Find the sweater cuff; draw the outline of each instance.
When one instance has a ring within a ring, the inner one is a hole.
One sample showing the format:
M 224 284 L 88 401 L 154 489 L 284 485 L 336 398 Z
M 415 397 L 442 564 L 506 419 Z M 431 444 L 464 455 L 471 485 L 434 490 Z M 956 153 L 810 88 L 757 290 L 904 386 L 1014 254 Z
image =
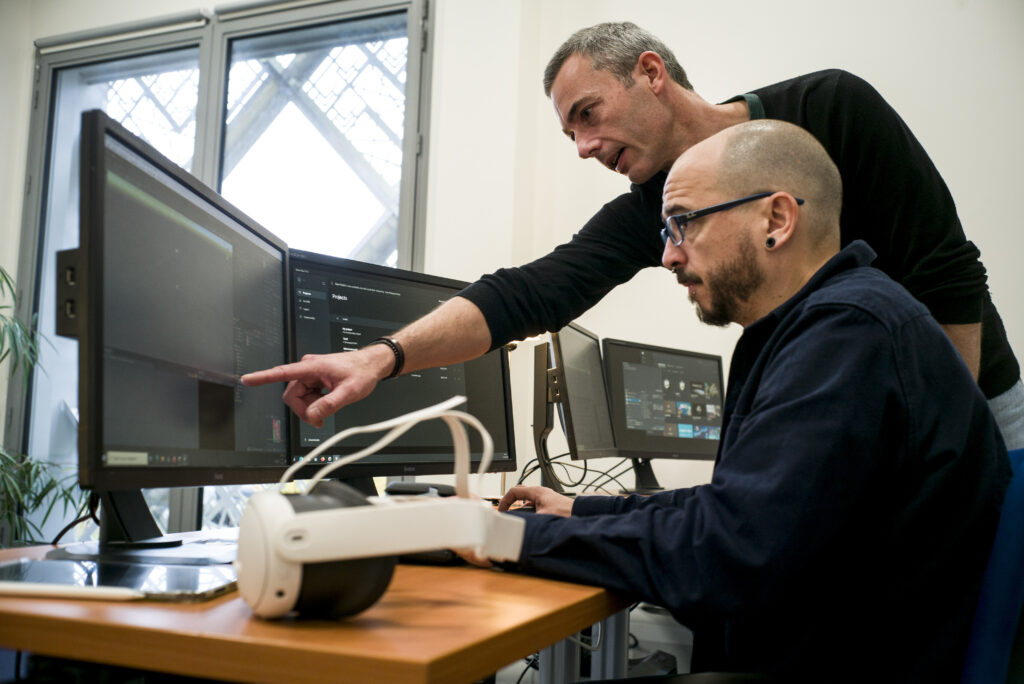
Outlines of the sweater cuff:
M 512 338 L 505 326 L 501 325 L 500 320 L 492 320 L 493 312 L 500 311 L 503 306 L 503 302 L 494 289 L 478 281 L 461 290 L 457 295 L 473 303 L 481 312 L 489 329 L 491 337 L 491 344 L 489 352 L 508 343 Z
M 980 323 L 982 319 L 983 305 L 983 294 L 952 298 L 945 297 L 940 299 L 923 298 L 922 301 L 938 323 L 951 325 Z
M 581 517 L 614 513 L 618 512 L 620 505 L 623 501 L 623 497 L 613 496 L 591 495 L 585 495 L 583 496 L 577 496 L 574 500 L 571 511 L 572 516 Z

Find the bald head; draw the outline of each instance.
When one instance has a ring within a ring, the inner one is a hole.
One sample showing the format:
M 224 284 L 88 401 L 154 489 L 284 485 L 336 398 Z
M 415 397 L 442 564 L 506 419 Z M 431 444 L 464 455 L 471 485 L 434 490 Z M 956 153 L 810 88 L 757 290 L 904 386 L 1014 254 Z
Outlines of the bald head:
M 807 201 L 801 210 L 807 219 L 806 226 L 812 243 L 816 245 L 834 241 L 834 248 L 838 249 L 842 186 L 839 171 L 819 142 L 807 131 L 793 124 L 772 120 L 756 120 L 732 126 L 719 133 L 723 137 L 715 184 L 729 196 L 738 197 L 768 190 L 788 192 Z
M 662 263 L 686 286 L 702 320 L 715 324 L 731 322 L 747 325 L 767 314 L 798 291 L 840 248 L 839 220 L 842 188 L 838 170 L 813 136 L 797 126 L 779 121 L 761 120 L 731 126 L 693 145 L 675 161 L 667 177 L 663 195 L 663 214 L 674 239 L 666 240 Z M 687 224 L 693 226 L 688 237 L 685 232 Z

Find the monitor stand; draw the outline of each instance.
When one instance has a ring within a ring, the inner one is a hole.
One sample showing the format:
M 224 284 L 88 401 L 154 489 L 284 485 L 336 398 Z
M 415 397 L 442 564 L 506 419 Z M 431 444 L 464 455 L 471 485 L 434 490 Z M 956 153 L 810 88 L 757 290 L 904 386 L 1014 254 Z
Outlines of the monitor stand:
M 547 439 L 553 427 L 553 402 L 549 385 L 552 377 L 548 364 L 548 343 L 543 343 L 535 347 L 533 427 L 536 455 L 541 475 L 541 484 L 560 494 L 566 494 L 553 470 L 547 446 Z
M 214 531 L 208 534 L 186 533 L 164 536 L 156 522 L 140 490 L 109 491 L 100 494 L 99 514 L 100 540 L 73 543 L 59 547 L 47 553 L 47 558 L 54 559 L 92 561 L 124 561 L 128 562 L 176 565 L 210 565 L 229 564 L 235 559 L 237 548 L 237 529 L 227 529 L 222 532 Z
M 653 470 L 650 459 L 632 458 L 632 463 L 635 476 L 635 485 L 633 489 L 621 490 L 625 494 L 640 494 L 644 495 L 656 493 L 664 490 L 658 481 Z
M 335 479 L 355 489 L 367 497 L 375 497 L 380 494 L 372 477 L 367 477 L 340 477 Z
M 100 500 L 98 512 L 100 532 L 100 541 L 76 542 L 58 547 L 48 552 L 46 557 L 50 559 L 92 561 L 119 561 L 135 563 L 178 565 L 219 565 L 232 563 L 237 555 L 237 528 L 229 528 L 164 535 L 157 524 L 140 489 L 103 492 L 99 496 Z M 378 496 L 378 491 L 371 477 L 349 477 L 338 479 L 367 496 Z

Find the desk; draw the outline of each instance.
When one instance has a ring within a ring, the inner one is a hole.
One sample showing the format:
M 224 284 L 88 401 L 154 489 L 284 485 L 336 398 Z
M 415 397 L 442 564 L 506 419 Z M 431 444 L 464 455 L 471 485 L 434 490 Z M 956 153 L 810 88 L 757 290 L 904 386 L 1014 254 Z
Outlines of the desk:
M 342 621 L 265 621 L 254 617 L 237 592 L 199 604 L 178 604 L 0 597 L 0 646 L 53 656 L 194 676 L 245 682 L 473 682 L 511 663 L 624 610 L 629 603 L 600 588 L 465 567 L 439 567 L 399 565 L 390 586 L 378 603 L 358 616 Z M 0 560 L 42 556 L 48 547 L 0 551 Z M 623 626 L 612 621 L 610 641 Z

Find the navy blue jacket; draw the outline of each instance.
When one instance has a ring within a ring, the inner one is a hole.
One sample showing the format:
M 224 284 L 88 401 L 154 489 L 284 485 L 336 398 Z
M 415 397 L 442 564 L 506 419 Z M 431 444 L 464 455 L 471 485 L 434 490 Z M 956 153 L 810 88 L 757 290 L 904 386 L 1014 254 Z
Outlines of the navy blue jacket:
M 792 299 L 744 330 L 731 359 L 720 448 L 710 484 L 643 497 L 579 496 L 571 517 L 529 516 L 519 567 L 525 570 L 604 586 L 666 607 L 680 622 L 694 629 L 694 669 L 754 670 L 814 678 L 914 682 L 957 681 L 978 590 L 1010 472 L 1005 449 L 984 397 L 926 307 L 870 264 L 875 254 L 860 240 L 833 257 Z

